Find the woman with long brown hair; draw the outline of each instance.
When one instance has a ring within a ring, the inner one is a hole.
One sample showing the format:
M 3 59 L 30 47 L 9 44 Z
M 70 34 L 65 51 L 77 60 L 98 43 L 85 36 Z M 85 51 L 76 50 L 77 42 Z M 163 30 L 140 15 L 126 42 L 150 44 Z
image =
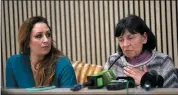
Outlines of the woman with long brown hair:
M 54 85 L 57 87 L 61 87 L 65 88 L 67 87 L 71 87 L 77 83 L 75 73 L 70 61 L 67 57 L 63 55 L 63 53 L 56 48 L 53 44 L 53 42 L 51 34 L 51 29 L 49 26 L 46 18 L 40 16 L 36 16 L 28 19 L 22 24 L 19 30 L 18 43 L 19 41 L 20 54 L 17 54 L 12 56 L 7 60 L 6 67 L 6 87 L 9 88 L 23 88 L 43 86 L 49 86 Z

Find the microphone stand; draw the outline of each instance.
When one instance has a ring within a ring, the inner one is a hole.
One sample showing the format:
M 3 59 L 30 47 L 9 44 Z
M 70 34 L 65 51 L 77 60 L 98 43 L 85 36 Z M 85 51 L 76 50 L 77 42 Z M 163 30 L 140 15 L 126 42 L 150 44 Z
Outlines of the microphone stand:
M 110 69 L 116 62 L 123 54 L 122 51 L 120 54 L 114 61 L 110 66 L 108 69 L 109 71 Z

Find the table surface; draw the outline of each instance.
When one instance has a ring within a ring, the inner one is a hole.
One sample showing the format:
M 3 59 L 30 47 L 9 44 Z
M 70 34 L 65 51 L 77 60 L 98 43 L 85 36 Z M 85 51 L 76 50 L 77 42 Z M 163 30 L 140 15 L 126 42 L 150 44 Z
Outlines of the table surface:
M 171 94 L 176 94 L 178 95 L 178 88 L 160 88 L 152 89 L 149 91 L 144 90 L 146 89 L 138 88 L 130 88 L 127 90 L 128 89 L 116 90 L 108 90 L 104 88 L 102 89 L 92 89 L 84 88 L 79 91 L 72 91 L 68 88 L 56 88 L 54 89 L 41 91 L 35 92 L 28 92 L 24 89 L 6 89 L 2 90 L 9 94 L 12 95 L 40 95 L 38 94 L 47 95 L 114 95 L 123 94 L 121 95 L 126 94 L 168 94 L 166 95 Z

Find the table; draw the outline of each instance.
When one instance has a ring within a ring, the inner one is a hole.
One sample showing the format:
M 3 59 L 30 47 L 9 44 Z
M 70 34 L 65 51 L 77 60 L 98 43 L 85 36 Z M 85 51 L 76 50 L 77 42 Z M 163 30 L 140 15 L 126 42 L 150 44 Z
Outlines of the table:
M 163 95 L 161 94 L 169 95 L 167 94 L 171 95 L 174 94 L 178 95 L 178 88 L 160 88 L 152 89 L 149 91 L 147 91 L 141 88 L 129 88 L 128 91 L 128 93 L 126 89 L 120 90 L 115 90 L 113 91 L 109 90 L 109 91 L 106 89 L 105 88 L 101 89 L 92 89 L 84 88 L 79 91 L 72 91 L 68 88 L 54 88 L 56 89 L 42 91 L 34 92 L 26 92 L 25 89 L 4 89 L 3 92 L 5 91 L 6 95 L 8 92 L 8 95 L 114 95 L 123 94 L 121 95 L 126 94 L 137 94 L 135 95 L 140 94 L 158 94 Z

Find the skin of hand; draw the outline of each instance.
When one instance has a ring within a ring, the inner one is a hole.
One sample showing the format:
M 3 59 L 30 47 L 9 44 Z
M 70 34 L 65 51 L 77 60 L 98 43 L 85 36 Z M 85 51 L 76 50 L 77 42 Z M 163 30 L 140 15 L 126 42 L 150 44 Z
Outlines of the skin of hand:
M 143 67 L 143 70 L 140 70 L 140 69 L 129 66 L 124 67 L 123 70 L 124 68 L 124 73 L 128 76 L 132 77 L 135 81 L 136 86 L 137 85 L 140 85 L 140 82 L 142 77 L 148 70 L 145 64 Z

